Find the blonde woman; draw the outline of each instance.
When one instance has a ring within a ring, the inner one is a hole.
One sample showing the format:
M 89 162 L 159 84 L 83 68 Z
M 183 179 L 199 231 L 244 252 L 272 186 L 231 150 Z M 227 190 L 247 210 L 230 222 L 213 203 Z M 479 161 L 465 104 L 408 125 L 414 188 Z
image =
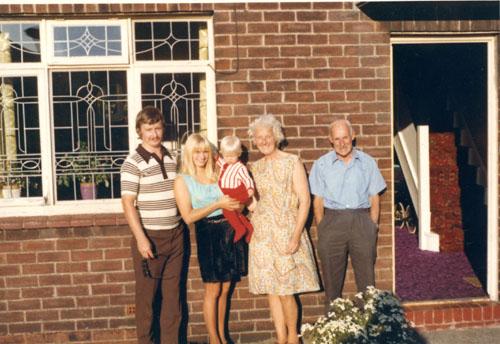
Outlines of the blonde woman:
M 231 282 L 236 281 L 246 274 L 246 256 L 243 241 L 234 243 L 234 231 L 222 214 L 222 210 L 237 210 L 240 206 L 238 201 L 223 195 L 217 183 L 218 177 L 210 145 L 207 139 L 198 134 L 193 134 L 188 137 L 183 150 L 180 175 L 176 178 L 174 186 L 175 196 L 180 213 L 186 224 L 195 224 L 198 260 L 204 287 L 204 294 L 203 311 L 205 323 L 209 336 L 210 343 L 219 344 L 227 342 L 225 334 L 225 320 L 228 294 Z

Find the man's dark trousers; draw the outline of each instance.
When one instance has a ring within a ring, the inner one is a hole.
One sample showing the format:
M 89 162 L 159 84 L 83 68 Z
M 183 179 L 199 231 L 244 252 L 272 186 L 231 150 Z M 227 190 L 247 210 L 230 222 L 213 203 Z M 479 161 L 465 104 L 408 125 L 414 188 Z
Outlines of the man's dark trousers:
M 366 287 L 375 284 L 375 277 L 374 266 L 376 258 L 376 246 L 378 229 L 376 224 L 370 219 L 370 209 L 355 209 L 339 210 L 325 209 L 324 217 L 318 226 L 318 251 L 321 263 L 326 297 L 325 301 L 326 311 L 331 301 L 341 296 L 347 265 L 348 254 L 350 255 L 358 291 L 364 291 Z
M 142 258 L 137 249 L 136 239 L 132 238 L 131 247 L 135 274 L 136 286 L 135 291 L 137 339 L 139 344 L 148 344 L 157 342 L 153 339 L 154 331 L 153 327 L 154 321 L 154 305 L 159 287 L 161 288 L 162 302 L 160 316 L 160 326 L 161 344 L 177 344 L 181 319 L 180 289 L 180 283 L 184 251 L 184 228 L 182 224 L 177 229 L 167 230 L 146 230 L 147 235 L 154 247 L 154 251 L 159 257 L 148 261 L 152 277 L 162 276 L 162 278 L 153 278 L 144 276 Z

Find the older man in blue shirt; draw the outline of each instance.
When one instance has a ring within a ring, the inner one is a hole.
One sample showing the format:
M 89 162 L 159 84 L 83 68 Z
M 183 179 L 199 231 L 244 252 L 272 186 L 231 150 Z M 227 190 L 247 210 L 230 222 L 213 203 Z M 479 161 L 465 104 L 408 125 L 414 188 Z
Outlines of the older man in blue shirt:
M 353 148 L 352 142 L 355 136 L 350 122 L 346 120 L 338 120 L 331 123 L 329 139 L 333 146 L 333 150 L 319 158 L 313 165 L 309 179 L 312 193 L 315 197 L 313 202 L 314 212 L 318 229 L 318 251 L 321 262 L 326 297 L 325 301 L 327 309 L 330 301 L 341 296 L 346 272 L 348 254 L 350 255 L 358 291 L 364 291 L 366 287 L 375 284 L 375 276 L 374 267 L 376 256 L 376 248 L 380 203 L 379 195 L 387 186 L 378 168 L 375 160 L 367 154 Z

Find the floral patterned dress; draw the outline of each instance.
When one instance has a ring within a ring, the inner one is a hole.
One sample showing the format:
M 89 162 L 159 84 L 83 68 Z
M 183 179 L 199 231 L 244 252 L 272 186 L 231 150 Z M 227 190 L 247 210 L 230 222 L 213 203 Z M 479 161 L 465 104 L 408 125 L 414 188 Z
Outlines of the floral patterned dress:
M 301 162 L 296 155 L 285 154 L 277 159 L 268 161 L 263 158 L 254 163 L 251 169 L 259 198 L 256 209 L 252 215 L 251 221 L 254 227 L 254 232 L 249 247 L 249 289 L 251 293 L 256 294 L 291 295 L 297 293 L 320 290 L 317 271 L 310 242 L 306 232 L 302 232 L 300 244 L 298 251 L 292 255 L 284 254 L 291 236 L 295 228 L 298 211 L 298 198 L 293 190 L 292 181 L 294 165 Z

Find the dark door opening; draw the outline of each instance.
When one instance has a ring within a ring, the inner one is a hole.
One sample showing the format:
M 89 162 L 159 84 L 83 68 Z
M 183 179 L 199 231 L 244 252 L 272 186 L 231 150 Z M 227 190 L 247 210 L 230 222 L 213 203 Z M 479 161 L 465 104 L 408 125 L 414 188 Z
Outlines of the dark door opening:
M 417 236 L 396 227 L 396 292 L 404 300 L 428 300 L 485 296 L 487 271 L 487 214 L 486 193 L 487 151 L 487 47 L 485 43 L 449 43 L 445 44 L 393 44 L 393 62 L 395 134 L 410 125 L 422 125 L 429 126 L 430 139 L 431 219 L 431 230 L 440 236 L 440 253 L 418 250 Z M 395 202 L 408 201 L 404 177 L 395 164 Z

